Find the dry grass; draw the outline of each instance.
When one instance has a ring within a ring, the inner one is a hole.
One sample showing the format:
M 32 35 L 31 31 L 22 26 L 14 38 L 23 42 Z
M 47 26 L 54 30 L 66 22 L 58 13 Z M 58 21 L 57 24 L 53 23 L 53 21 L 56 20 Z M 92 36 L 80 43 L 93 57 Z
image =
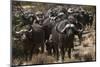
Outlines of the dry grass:
M 22 65 L 35 64 L 42 64 L 55 63 L 56 61 L 56 59 L 54 57 L 50 56 L 48 56 L 48 55 L 44 53 L 45 54 L 40 54 L 36 55 L 35 53 L 32 57 L 32 60 L 28 61 L 23 60 L 23 58 L 19 58 L 13 59 L 12 64 L 15 65 Z
M 83 35 L 82 45 L 75 48 L 78 50 L 74 52 L 73 55 L 75 58 L 81 61 L 91 61 L 96 60 L 96 54 L 95 56 L 96 52 L 95 50 L 97 49 L 95 49 L 96 45 L 95 41 L 96 42 L 95 38 L 96 39 L 95 35 L 95 31 L 93 26 L 94 26 L 93 24 L 92 28 L 88 27 L 85 29 L 88 31 L 93 31 L 87 34 Z
M 82 44 L 84 47 L 93 46 L 95 45 L 95 32 L 91 33 L 90 33 L 84 36 L 83 38 L 84 38 L 82 42 Z
M 33 55 L 32 62 L 32 64 L 44 64 L 51 63 L 55 63 L 55 58 L 51 56 L 49 56 L 45 54 L 39 54 L 37 55 Z

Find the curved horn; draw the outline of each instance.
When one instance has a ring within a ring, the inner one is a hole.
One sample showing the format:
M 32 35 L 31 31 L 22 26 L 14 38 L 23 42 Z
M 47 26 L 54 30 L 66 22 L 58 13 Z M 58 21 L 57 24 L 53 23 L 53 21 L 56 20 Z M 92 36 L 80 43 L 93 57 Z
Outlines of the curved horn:
M 22 30 L 14 32 L 17 34 L 19 34 L 23 32 L 23 30 Z
M 62 34 L 64 33 L 58 30 L 58 25 L 57 27 L 58 23 L 56 26 L 56 31 Z
M 23 29 L 19 31 L 14 32 L 17 34 L 21 34 L 20 33 L 28 31 L 25 29 Z
M 57 28 L 59 27 L 57 23 L 56 27 L 56 31 L 62 34 L 63 34 L 65 29 L 66 29 L 66 25 L 61 31 Z
M 58 31 L 60 33 L 64 33 L 65 29 L 69 27 L 70 25 L 71 24 L 67 24 L 65 23 L 69 21 L 66 20 L 63 20 L 63 21 L 56 25 L 56 31 Z M 62 26 L 61 27 L 61 25 L 62 25 Z M 64 27 L 63 28 L 63 26 L 64 26 Z M 60 29 L 62 30 L 59 30 Z
M 74 25 L 72 24 L 66 24 L 66 26 L 60 31 L 63 32 L 64 32 L 66 28 L 70 27 L 74 27 Z
M 32 29 L 28 32 L 32 32 L 33 30 Z

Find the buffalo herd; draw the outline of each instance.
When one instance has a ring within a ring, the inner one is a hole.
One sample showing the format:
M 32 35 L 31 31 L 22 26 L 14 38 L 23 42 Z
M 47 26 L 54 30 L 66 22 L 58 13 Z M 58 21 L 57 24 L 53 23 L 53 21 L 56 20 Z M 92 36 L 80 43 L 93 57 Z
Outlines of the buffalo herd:
M 92 26 L 93 23 L 94 13 L 89 13 L 89 12 L 85 10 L 81 7 L 73 8 L 75 7 L 70 7 L 66 9 L 65 7 L 59 7 L 61 8 L 54 7 L 56 8 L 51 8 L 44 13 L 45 12 L 40 11 L 36 11 L 35 13 L 31 11 L 32 12 L 27 11 L 23 11 L 21 10 L 18 12 L 22 13 L 20 17 L 21 21 L 22 19 L 21 23 L 17 24 L 14 29 L 15 30 L 14 33 L 15 34 L 14 37 L 21 42 L 21 43 L 23 47 L 23 51 L 26 58 L 24 59 L 29 60 L 33 59 L 32 58 L 32 55 L 35 54 L 47 52 L 48 54 L 49 55 L 54 56 L 58 62 L 60 56 L 61 56 L 61 60 L 64 61 L 66 51 L 67 53 L 68 51 L 68 58 L 71 58 L 71 53 L 73 48 L 74 50 L 74 44 L 75 34 L 79 39 L 79 45 L 81 45 L 82 35 L 83 32 L 85 27 L 88 25 L 88 26 Z M 18 30 L 17 29 L 17 28 L 22 28 Z

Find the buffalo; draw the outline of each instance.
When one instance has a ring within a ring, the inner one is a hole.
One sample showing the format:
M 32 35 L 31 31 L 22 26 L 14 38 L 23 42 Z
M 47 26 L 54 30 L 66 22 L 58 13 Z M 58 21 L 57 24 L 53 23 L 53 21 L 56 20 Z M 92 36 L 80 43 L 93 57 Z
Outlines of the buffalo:
M 39 48 L 41 48 L 41 51 L 43 54 L 44 50 L 44 39 L 45 41 L 44 36 L 44 31 L 42 30 L 40 25 L 38 24 L 33 23 L 35 24 L 31 25 L 26 25 L 25 29 L 18 31 L 15 33 L 21 34 L 21 41 L 23 45 L 23 50 L 26 58 L 24 59 L 28 60 L 29 57 L 29 61 L 32 57 L 33 53 L 34 53 L 38 54 L 39 52 Z
M 75 36 L 77 32 L 77 34 L 81 32 L 81 30 L 77 29 L 76 25 L 75 24 L 74 25 L 75 21 L 74 22 L 72 18 L 69 19 L 66 19 L 61 21 L 61 22 L 55 24 L 52 30 L 52 39 L 55 44 L 55 51 L 57 58 L 58 61 L 59 59 L 59 52 L 60 54 L 61 52 L 62 62 L 64 60 L 65 52 L 67 49 L 68 51 L 68 57 L 71 58 L 71 50 L 74 46 L 74 42 L 73 44 L 74 40 L 74 34 Z M 60 52 L 59 51 L 60 48 Z M 73 16 L 73 18 L 74 18 L 74 17 Z M 72 23 L 72 21 L 73 21 L 73 22 Z

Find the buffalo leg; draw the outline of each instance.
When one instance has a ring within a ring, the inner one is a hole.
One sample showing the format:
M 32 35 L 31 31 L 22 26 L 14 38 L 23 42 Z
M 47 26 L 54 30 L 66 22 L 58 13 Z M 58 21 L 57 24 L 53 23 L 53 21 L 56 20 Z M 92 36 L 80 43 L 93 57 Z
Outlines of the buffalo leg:
M 58 47 L 56 51 L 57 53 L 57 60 L 59 60 L 59 52 Z
M 71 48 L 68 48 L 68 57 L 71 58 Z
M 33 48 L 32 50 L 31 48 L 29 56 L 29 62 L 32 58 L 33 52 Z
M 76 33 L 76 34 L 78 37 L 79 41 L 79 45 L 81 45 L 82 37 L 82 33 Z M 74 49 L 74 48 L 73 47 L 73 49 Z
M 41 44 L 41 53 L 45 52 L 44 51 L 44 44 L 45 43 Z
M 52 55 L 52 49 L 50 49 L 52 48 L 48 49 L 48 55 Z
M 64 61 L 65 51 L 63 46 L 61 49 L 62 61 L 63 62 Z
M 79 45 L 81 45 L 82 37 L 82 33 L 79 33 L 78 35 L 79 41 Z
M 53 53 L 55 57 L 56 55 L 56 50 L 53 46 Z
M 28 59 L 28 50 L 26 49 L 24 49 L 24 56 L 26 62 Z
M 58 62 L 59 58 L 59 51 L 58 46 L 55 46 L 55 51 L 57 58 L 56 56 Z

